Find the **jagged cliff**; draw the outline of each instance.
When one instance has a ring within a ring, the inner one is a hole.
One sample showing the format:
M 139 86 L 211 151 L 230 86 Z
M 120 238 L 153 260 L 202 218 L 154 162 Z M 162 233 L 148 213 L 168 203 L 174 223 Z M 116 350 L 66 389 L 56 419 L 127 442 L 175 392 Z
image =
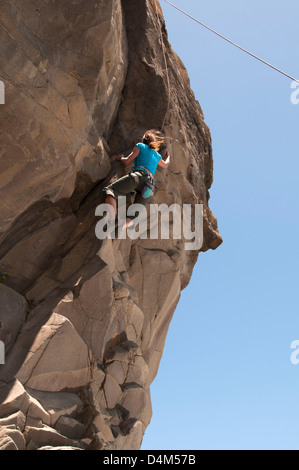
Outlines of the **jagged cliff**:
M 204 204 L 204 241 L 201 251 L 217 248 L 221 242 L 216 220 L 208 207 L 209 193 L 213 176 L 211 138 L 200 107 L 191 90 L 187 72 L 170 45 L 160 5 L 156 0 L 66 0 L 2 0 L 0 7 L 0 78 L 5 84 L 5 105 L 0 106 L 1 121 L 0 178 L 0 274 L 9 273 L 0 285 L 0 339 L 5 343 L 6 363 L 0 366 L 0 449 L 78 448 L 83 449 L 139 449 L 144 432 L 151 419 L 150 385 L 156 376 L 170 322 L 182 289 L 188 284 L 199 251 L 185 251 L 182 240 L 118 239 L 101 241 L 95 237 L 95 209 L 103 201 L 102 190 L 107 184 L 128 171 L 110 157 L 116 154 L 129 152 L 147 129 L 164 127 L 172 159 L 169 169 L 157 171 L 156 203 Z

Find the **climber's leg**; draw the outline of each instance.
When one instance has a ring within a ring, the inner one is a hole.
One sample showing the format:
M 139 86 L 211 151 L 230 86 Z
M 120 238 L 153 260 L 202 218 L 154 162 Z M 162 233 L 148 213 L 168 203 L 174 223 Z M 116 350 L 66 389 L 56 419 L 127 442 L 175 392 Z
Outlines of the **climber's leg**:
M 148 179 L 148 175 L 144 172 L 138 172 L 140 176 L 139 177 L 139 181 L 135 188 L 136 192 L 135 201 L 134 199 L 134 204 L 140 204 L 144 206 L 145 206 L 152 202 L 153 201 L 153 197 L 148 198 L 144 198 L 142 195 L 142 190 Z M 131 215 L 133 216 L 128 216 L 129 219 L 134 222 L 127 228 L 131 227 L 135 227 L 135 224 L 134 219 L 136 219 L 136 215 Z
M 142 189 L 146 182 L 148 177 L 146 173 L 141 171 L 137 171 L 123 177 L 113 183 L 107 187 L 103 190 L 106 197 L 104 202 L 111 206 L 111 215 L 110 213 L 111 220 L 115 220 L 117 213 L 117 199 L 121 196 L 125 196 L 130 193 L 136 190 L 137 191 L 135 201 L 136 205 L 137 204 L 147 205 L 153 199 L 151 198 L 144 199 L 141 194 Z M 128 216 L 124 225 L 123 229 L 129 228 L 134 226 L 134 220 L 137 216 Z
M 115 220 L 117 212 L 117 204 L 116 200 L 113 196 L 109 194 L 106 198 L 105 201 L 105 203 L 109 205 L 109 209 L 110 221 L 111 221 Z
M 150 204 L 154 199 L 153 197 L 148 198 L 144 199 L 140 191 L 137 191 L 136 194 L 135 201 L 134 199 L 134 204 L 140 204 L 144 206 L 146 206 Z M 136 225 L 136 221 L 134 220 L 138 217 L 135 215 L 131 215 L 133 216 L 128 216 L 128 217 L 132 222 L 128 228 L 132 227 L 133 229 Z
M 154 199 L 153 196 L 152 196 L 148 198 L 144 198 L 141 193 L 141 191 L 137 191 L 134 203 L 137 204 L 141 204 L 145 206 L 146 206 L 153 202 Z
M 126 221 L 123 227 L 122 228 L 123 230 L 129 228 L 133 226 L 134 224 L 133 220 L 131 218 L 127 217 L 126 220 Z
M 114 220 L 117 214 L 117 199 L 121 196 L 125 196 L 131 192 L 135 191 L 135 186 L 136 184 L 134 178 L 130 175 L 126 175 L 103 189 L 105 197 L 105 202 L 111 206 L 111 212 L 110 217 Z

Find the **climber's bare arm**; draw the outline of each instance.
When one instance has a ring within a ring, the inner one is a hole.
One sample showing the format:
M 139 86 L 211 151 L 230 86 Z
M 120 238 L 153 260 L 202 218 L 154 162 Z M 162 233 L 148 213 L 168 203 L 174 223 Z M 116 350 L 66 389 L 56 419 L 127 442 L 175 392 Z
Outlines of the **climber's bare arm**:
M 115 160 L 121 161 L 125 166 L 129 166 L 137 157 L 139 153 L 139 150 L 137 146 L 135 146 L 132 152 L 126 157 L 124 155 L 120 155 L 115 157 Z
M 166 160 L 161 159 L 159 163 L 159 166 L 165 169 L 167 169 L 169 167 L 170 161 L 170 155 L 168 150 L 166 150 L 166 154 L 167 156 Z

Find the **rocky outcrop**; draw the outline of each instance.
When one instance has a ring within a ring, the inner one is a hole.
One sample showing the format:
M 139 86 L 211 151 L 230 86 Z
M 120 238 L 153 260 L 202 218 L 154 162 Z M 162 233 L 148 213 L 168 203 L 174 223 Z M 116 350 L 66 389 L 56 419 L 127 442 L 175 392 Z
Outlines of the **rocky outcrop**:
M 208 207 L 209 193 L 213 177 L 211 138 L 200 107 L 191 90 L 187 71 L 169 44 L 160 4 L 155 0 L 112 0 L 100 2 L 44 0 L 2 0 L 0 7 L 0 78 L 5 84 L 6 104 L 0 106 L 1 119 L 0 180 L 0 273 L 8 273 L 0 286 L 0 339 L 6 346 L 6 364 L 0 366 L 0 450 L 32 450 L 139 449 L 151 416 L 150 386 L 157 373 L 169 325 L 182 291 L 188 284 L 199 252 L 217 248 L 221 242 L 216 220 Z M 111 157 L 117 153 L 130 151 L 147 128 L 161 128 L 163 123 L 172 160 L 169 170 L 158 169 L 155 203 L 203 204 L 204 239 L 200 250 L 186 251 L 183 239 L 96 239 L 96 207 L 103 201 L 102 188 L 127 171 Z

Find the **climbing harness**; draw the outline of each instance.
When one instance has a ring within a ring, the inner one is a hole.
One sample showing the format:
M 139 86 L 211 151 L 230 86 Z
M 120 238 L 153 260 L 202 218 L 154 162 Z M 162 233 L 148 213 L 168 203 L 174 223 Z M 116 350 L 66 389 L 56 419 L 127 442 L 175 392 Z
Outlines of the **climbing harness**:
M 154 192 L 156 183 L 154 179 L 155 178 L 153 178 L 149 176 L 147 181 L 141 192 L 142 197 L 145 199 L 146 199 L 152 196 Z
M 290 79 L 294 81 L 299 83 L 299 80 L 295 78 L 283 71 L 274 66 L 247 50 L 232 41 L 206 25 L 180 8 L 175 5 L 168 0 L 164 0 L 165 2 L 173 7 L 177 10 L 185 15 L 202 26 L 218 36 L 231 44 L 247 54 L 271 68 Z
M 152 196 L 154 192 L 156 184 L 154 177 L 150 171 L 147 168 L 140 166 L 134 170 L 135 171 L 129 174 L 134 178 L 136 186 L 138 186 L 140 179 L 139 181 L 140 176 L 146 176 L 147 178 L 141 192 L 143 199 L 146 199 Z M 143 171 L 146 175 L 142 175 L 142 173 L 138 173 L 139 169 Z
M 135 171 L 139 171 L 137 170 L 140 169 L 144 171 L 151 177 L 154 179 L 154 177 L 152 173 L 147 168 L 142 166 L 137 166 L 139 167 L 135 168 Z
M 140 169 L 145 172 L 147 176 L 147 180 L 141 192 L 142 197 L 145 199 L 146 199 L 152 196 L 154 192 L 156 184 L 156 182 L 152 173 L 146 168 L 142 166 L 137 166 L 139 167 L 134 170 L 137 171 Z

